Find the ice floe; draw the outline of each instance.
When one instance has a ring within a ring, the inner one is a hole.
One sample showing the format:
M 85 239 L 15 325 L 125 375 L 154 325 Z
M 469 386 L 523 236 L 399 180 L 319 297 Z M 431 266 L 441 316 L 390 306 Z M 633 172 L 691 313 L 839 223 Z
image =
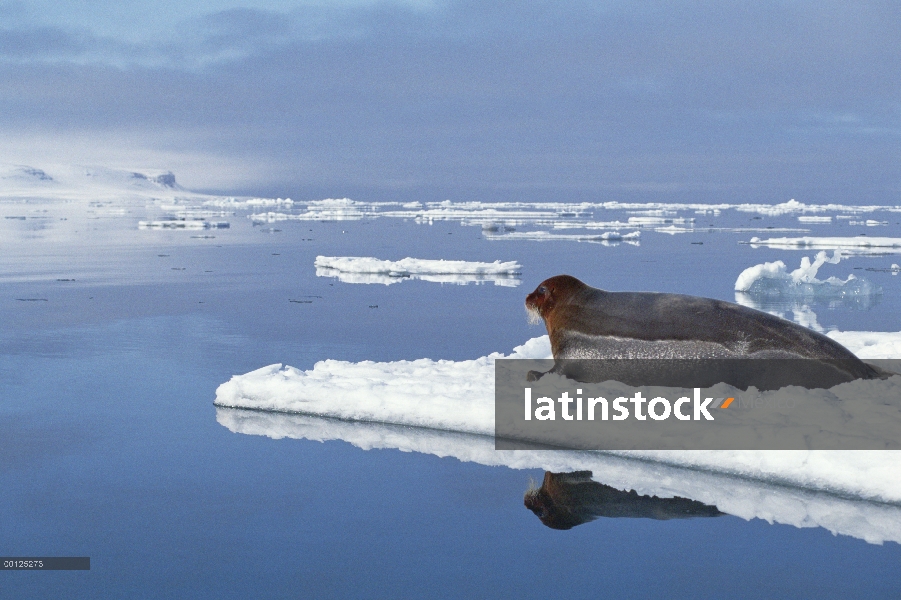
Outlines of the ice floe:
M 143 221 L 139 221 L 138 225 L 139 229 L 187 229 L 191 230 L 206 229 L 223 229 L 231 227 L 228 222 L 220 222 L 208 221 L 199 219 L 195 220 L 177 219 L 179 220 Z
M 306 413 L 339 418 L 393 423 L 489 435 L 493 432 L 493 361 L 504 356 L 496 353 L 473 360 L 455 361 L 425 359 L 380 363 L 366 361 L 358 363 L 331 360 L 319 361 L 311 370 L 303 371 L 279 364 L 267 366 L 244 375 L 236 376 L 217 389 L 216 405 L 263 410 Z M 901 333 L 883 334 L 879 341 L 884 354 L 874 357 L 872 332 L 832 332 L 833 337 L 839 335 L 852 351 L 866 350 L 867 358 L 895 358 L 894 344 L 901 344 Z M 510 358 L 537 358 L 551 356 L 547 336 L 541 336 L 514 350 Z M 857 490 L 865 496 L 875 495 L 884 500 L 901 501 L 901 479 L 885 490 L 881 486 L 889 484 L 874 482 L 868 490 Z M 844 489 L 849 494 L 856 490 Z
M 770 217 L 797 214 L 802 222 L 825 223 L 833 218 L 819 213 L 842 211 L 852 216 L 880 212 L 900 212 L 901 207 L 883 205 L 853 206 L 836 204 L 816 205 L 792 201 L 775 204 L 719 204 L 591 202 L 572 203 L 560 202 L 487 202 L 477 201 L 455 202 L 448 200 L 440 202 L 362 202 L 345 198 L 321 200 L 284 206 L 296 210 L 292 212 L 272 211 L 250 214 L 249 218 L 258 222 L 272 222 L 290 220 L 354 220 L 383 217 L 410 219 L 420 223 L 433 223 L 439 221 L 458 221 L 466 225 L 490 226 L 499 224 L 510 226 L 525 224 L 549 225 L 556 228 L 579 227 L 589 228 L 634 227 L 653 227 L 671 225 L 692 225 L 696 217 L 678 217 L 679 211 L 689 211 L 695 214 L 716 217 L 728 210 L 747 213 L 754 213 Z M 606 211 L 622 211 L 633 215 L 625 221 L 598 221 L 591 218 Z M 260 207 L 274 205 L 260 203 Z M 784 231 L 806 231 L 788 229 Z
M 370 257 L 333 257 L 319 256 L 315 259 L 316 275 L 322 277 L 334 277 L 345 283 L 383 284 L 388 285 L 410 279 L 418 279 L 431 282 L 460 284 L 490 282 L 496 285 L 512 287 L 520 284 L 521 265 L 515 261 L 478 262 L 446 260 L 431 260 L 408 258 L 397 261 L 382 260 Z
M 552 225 L 554 229 L 620 229 L 624 228 L 635 227 L 635 225 L 631 225 L 627 222 L 616 220 L 614 221 L 566 221 L 556 222 Z
M 872 542 L 901 541 L 901 462 L 896 451 L 656 451 L 611 453 L 563 451 L 495 451 L 493 441 L 493 361 L 504 356 L 496 353 L 471 361 L 449 361 L 425 359 L 382 363 L 323 360 L 306 372 L 276 364 L 233 378 L 216 389 L 217 420 L 232 431 L 248 434 L 323 440 L 342 439 L 363 448 L 396 448 L 515 468 L 540 468 L 553 471 L 591 470 L 598 481 L 644 494 L 687 497 L 718 506 L 721 510 L 747 519 L 756 518 L 803 527 L 817 526 Z M 863 358 L 895 358 L 901 356 L 901 333 L 865 332 L 831 332 L 831 336 Z M 548 338 L 542 335 L 513 350 L 509 358 L 545 358 L 551 356 Z
M 641 233 L 637 231 L 623 234 L 617 231 L 610 231 L 600 234 L 558 234 L 545 231 L 533 231 L 523 232 L 515 231 L 510 233 L 496 234 L 489 232 L 482 232 L 487 240 L 502 240 L 512 241 L 517 240 L 540 241 L 564 241 L 593 242 L 611 245 L 622 242 L 638 245 Z
M 756 296 L 789 298 L 796 297 L 811 299 L 841 299 L 876 295 L 882 292 L 881 288 L 865 278 L 851 274 L 845 280 L 833 276 L 823 280 L 817 278 L 818 271 L 825 264 L 837 264 L 843 259 L 841 251 L 836 250 L 830 259 L 825 251 L 819 251 L 812 262 L 807 256 L 802 258 L 799 268 L 789 272 L 783 261 L 768 262 L 747 268 L 738 277 L 734 286 L 735 291 L 747 293 Z
M 265 198 L 230 198 L 215 198 L 203 201 L 203 206 L 209 206 L 225 208 L 236 210 L 241 209 L 252 209 L 266 207 L 291 207 L 296 203 L 289 198 L 284 199 L 280 198 L 271 199 Z
M 673 224 L 682 225 L 690 225 L 695 222 L 695 218 L 681 218 L 657 216 L 633 216 L 628 218 L 628 225 L 633 227 L 658 226 Z
M 860 236 L 854 237 L 820 237 L 807 236 L 790 238 L 790 237 L 762 239 L 755 237 L 748 242 L 752 247 L 780 247 L 796 249 L 841 249 L 856 252 L 870 253 L 877 252 L 891 252 L 901 248 L 901 238 Z
M 877 226 L 883 226 L 888 225 L 888 221 L 880 221 L 869 219 L 871 220 L 859 221 L 849 221 L 849 225 L 861 225 L 870 227 Z

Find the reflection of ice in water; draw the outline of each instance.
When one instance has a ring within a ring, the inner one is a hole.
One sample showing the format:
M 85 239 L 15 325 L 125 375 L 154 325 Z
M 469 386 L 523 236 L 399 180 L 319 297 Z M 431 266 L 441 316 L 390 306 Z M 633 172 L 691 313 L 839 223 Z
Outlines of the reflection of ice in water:
M 802 305 L 804 306 L 794 307 L 792 309 L 794 321 L 801 325 L 818 332 L 824 332 L 825 328 L 820 325 L 816 314 L 808 305 Z
M 489 281 L 501 286 L 516 287 L 522 282 L 517 276 L 521 273 L 521 265 L 514 261 L 503 262 L 495 261 L 491 263 L 463 261 L 439 260 L 428 260 L 408 258 L 397 261 L 390 261 L 369 257 L 334 257 L 318 256 L 314 263 L 317 269 L 316 274 L 321 277 L 335 277 L 346 283 L 384 284 L 388 285 L 408 279 L 418 279 L 431 282 L 460 284 L 479 283 Z
M 657 453 L 656 458 L 664 462 L 631 459 L 627 456 L 596 452 L 513 450 L 497 452 L 491 436 L 387 424 L 346 421 L 307 415 L 266 412 L 216 407 L 216 420 L 234 433 L 269 437 L 273 439 L 343 440 L 364 450 L 389 448 L 455 458 L 462 461 L 518 469 L 541 469 L 555 471 L 591 470 L 595 480 L 622 489 L 635 489 L 638 493 L 669 497 L 678 496 L 716 505 L 720 510 L 747 520 L 757 518 L 802 528 L 822 527 L 835 534 L 846 535 L 878 544 L 888 541 L 901 542 L 901 506 L 854 499 L 843 494 L 837 495 L 738 476 L 667 464 L 665 452 Z M 888 465 L 895 453 L 888 451 L 824 452 L 789 451 L 744 453 L 748 464 L 757 464 L 768 470 L 780 467 L 784 472 L 797 474 L 812 467 L 834 476 L 852 477 L 862 485 L 892 483 L 892 470 Z M 703 452 L 710 460 L 739 453 Z
M 808 257 L 803 257 L 799 268 L 789 272 L 782 261 L 759 264 L 744 270 L 737 279 L 735 285 L 735 300 L 740 304 L 785 317 L 785 311 L 791 311 L 795 322 L 817 331 L 824 331 L 810 305 L 819 302 L 826 302 L 831 306 L 840 305 L 867 310 L 877 303 L 883 290 L 865 278 L 850 275 L 844 280 L 833 276 L 823 280 L 817 278 L 818 271 L 824 264 L 837 264 L 845 257 L 837 250 L 830 259 L 824 250 L 818 253 L 812 263 Z

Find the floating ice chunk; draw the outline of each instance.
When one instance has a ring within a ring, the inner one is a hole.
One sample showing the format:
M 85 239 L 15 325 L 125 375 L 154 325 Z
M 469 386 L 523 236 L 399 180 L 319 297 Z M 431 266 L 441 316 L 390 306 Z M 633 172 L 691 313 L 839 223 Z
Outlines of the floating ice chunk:
M 803 257 L 799 268 L 788 273 L 785 263 L 781 261 L 763 263 L 746 269 L 738 276 L 734 288 L 738 292 L 743 292 L 756 296 L 794 298 L 792 297 L 830 299 L 840 299 L 881 295 L 882 289 L 865 278 L 859 278 L 852 274 L 845 280 L 832 276 L 825 280 L 817 279 L 818 270 L 825 264 L 837 264 L 844 258 L 839 250 L 833 253 L 832 258 L 828 258 L 827 253 L 821 250 L 812 263 L 808 257 Z
M 497 260 L 491 263 L 443 260 L 429 260 L 406 258 L 399 261 L 389 261 L 368 257 L 334 257 L 318 256 L 313 264 L 317 267 L 316 275 L 322 277 L 335 277 L 346 283 L 374 283 L 388 285 L 408 279 L 419 279 L 432 282 L 457 284 L 478 283 L 489 281 L 501 286 L 514 287 L 520 284 L 521 265 L 515 261 L 502 262 Z
M 627 211 L 629 214 L 640 215 L 651 217 L 667 217 L 674 216 L 678 214 L 678 212 L 673 210 L 659 209 L 650 209 L 646 210 L 633 210 Z
M 616 229 L 633 227 L 635 226 L 623 221 L 615 220 L 617 221 L 595 221 L 575 222 L 571 221 L 565 222 L 555 222 L 553 226 L 555 230 L 566 229 L 578 229 L 582 228 L 587 229 Z
M 204 229 L 222 229 L 231 227 L 228 222 L 216 222 L 197 220 L 166 220 L 162 221 L 139 221 L 138 225 L 139 229 L 187 229 L 191 230 Z
M 494 235 L 484 232 L 486 238 L 490 240 L 520 240 L 543 241 L 563 241 L 596 242 L 607 244 L 622 242 L 630 243 L 636 246 L 639 242 L 640 232 L 636 231 L 624 234 L 617 231 L 612 231 L 599 234 L 559 234 L 543 231 L 532 231 L 530 232 L 516 232 Z
M 351 273 L 328 268 L 317 268 L 316 275 L 320 277 L 329 277 L 336 278 L 343 283 L 360 284 L 377 284 L 390 285 L 409 280 L 419 280 L 444 284 L 466 285 L 472 283 L 476 284 L 491 283 L 497 286 L 506 287 L 517 287 L 523 282 L 518 276 L 503 274 L 450 274 L 438 275 L 416 274 L 402 274 L 398 273 L 386 274 Z
M 515 261 L 502 262 L 498 260 L 490 263 L 448 260 L 434 260 L 407 258 L 397 261 L 390 261 L 369 257 L 335 257 L 317 256 L 314 263 L 316 267 L 329 268 L 351 273 L 386 274 L 400 276 L 415 274 L 520 274 L 522 269 L 521 265 Z
M 492 233 L 505 232 L 510 232 L 515 231 L 515 227 L 506 223 L 490 222 L 484 222 L 480 224 L 483 231 Z
M 901 238 L 859 236 L 855 237 L 818 237 L 807 236 L 792 238 L 776 238 L 762 239 L 755 237 L 748 242 L 753 246 L 784 247 L 802 249 L 810 248 L 815 249 L 846 249 L 867 252 L 877 252 L 889 249 L 901 248 Z
M 206 206 L 213 206 L 225 208 L 238 209 L 277 206 L 291 206 L 295 203 L 289 198 L 284 199 L 280 198 L 249 198 L 245 199 L 241 198 L 214 198 L 216 199 L 207 200 L 202 203 Z
M 695 218 L 680 218 L 656 216 L 634 216 L 628 218 L 628 225 L 635 227 L 652 226 L 672 224 L 691 224 L 695 222 Z
M 423 427 L 431 429 L 491 436 L 494 430 L 494 361 L 505 356 L 495 353 L 474 360 L 454 361 L 424 359 L 379 363 L 368 361 L 356 363 L 332 360 L 320 361 L 306 372 L 277 363 L 233 378 L 216 389 L 216 406 L 324 416 L 351 420 Z M 901 504 L 901 462 L 896 451 L 862 452 L 729 451 L 705 452 L 688 451 L 621 452 L 659 463 L 738 476 L 746 479 Z M 835 332 L 828 334 L 862 356 L 873 358 L 897 358 L 901 349 L 901 333 Z M 900 383 L 897 377 L 883 381 L 865 381 L 846 384 L 830 390 L 838 401 L 842 398 L 897 398 Z M 550 351 L 547 335 L 517 347 L 509 358 L 547 357 Z M 603 461 L 601 453 L 582 453 L 574 454 Z
M 877 226 L 881 226 L 888 225 L 888 221 L 880 221 L 869 219 L 871 220 L 855 221 L 849 221 L 849 225 L 862 225 L 870 227 Z
M 668 234 L 671 235 L 675 235 L 681 233 L 691 233 L 695 231 L 695 229 L 688 227 L 682 227 L 674 225 L 672 225 L 665 227 L 658 227 L 654 229 L 655 232 Z
M 798 216 L 798 221 L 802 223 L 820 223 L 827 224 L 832 222 L 832 216 Z

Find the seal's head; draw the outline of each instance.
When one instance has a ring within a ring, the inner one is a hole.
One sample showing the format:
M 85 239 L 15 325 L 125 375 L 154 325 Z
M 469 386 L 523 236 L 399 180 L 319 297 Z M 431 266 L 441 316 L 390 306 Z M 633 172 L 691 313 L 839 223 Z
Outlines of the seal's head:
M 565 303 L 575 293 L 587 287 L 584 283 L 574 277 L 567 275 L 559 275 L 543 281 L 526 299 L 525 304 L 529 317 L 529 322 L 534 324 L 543 319 L 550 334 L 553 325 L 551 319 L 556 307 Z

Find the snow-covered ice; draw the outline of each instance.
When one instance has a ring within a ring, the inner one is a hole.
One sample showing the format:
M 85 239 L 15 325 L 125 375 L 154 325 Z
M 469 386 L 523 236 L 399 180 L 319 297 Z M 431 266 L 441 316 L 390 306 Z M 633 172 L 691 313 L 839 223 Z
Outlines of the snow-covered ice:
M 217 388 L 216 406 L 316 415 L 358 421 L 386 423 L 490 436 L 494 429 L 494 360 L 505 356 L 495 353 L 474 360 L 458 361 L 424 359 L 381 363 L 366 361 L 358 363 L 330 360 L 320 361 L 306 372 L 276 363 L 234 378 Z M 632 457 L 753 480 L 883 502 L 901 503 L 901 463 L 891 451 L 873 452 L 716 451 L 659 451 L 624 453 Z M 901 347 L 901 333 L 833 332 L 829 334 L 863 358 L 898 358 Z M 548 336 L 541 336 L 515 349 L 508 358 L 546 358 L 550 356 Z M 873 391 L 881 396 L 897 394 L 898 377 L 882 382 L 855 382 L 873 386 L 889 386 Z M 892 539 L 901 540 L 901 520 L 899 516 L 897 532 Z M 847 392 L 859 395 L 863 388 Z M 566 469 L 582 468 L 571 464 Z

